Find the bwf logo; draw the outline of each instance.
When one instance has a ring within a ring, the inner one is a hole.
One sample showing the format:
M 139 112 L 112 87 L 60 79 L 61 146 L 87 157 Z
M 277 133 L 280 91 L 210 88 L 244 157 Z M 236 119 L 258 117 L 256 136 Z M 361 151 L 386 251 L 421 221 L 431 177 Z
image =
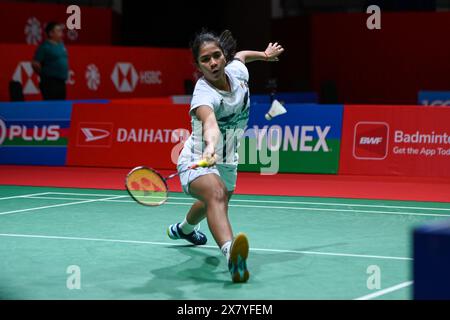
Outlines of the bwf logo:
M 382 143 L 383 139 L 382 137 L 361 137 L 360 142 L 361 145 L 365 145 L 363 144 L 370 145 L 380 145 L 378 144 Z
M 364 160 L 382 160 L 386 158 L 388 154 L 389 125 L 384 122 L 359 122 L 355 125 L 354 132 L 354 139 L 353 154 L 354 158 Z

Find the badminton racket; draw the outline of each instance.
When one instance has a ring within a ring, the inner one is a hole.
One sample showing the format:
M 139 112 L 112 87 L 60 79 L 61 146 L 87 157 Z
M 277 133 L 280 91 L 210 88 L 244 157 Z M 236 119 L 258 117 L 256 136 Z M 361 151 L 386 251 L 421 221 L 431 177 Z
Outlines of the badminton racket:
M 197 163 L 181 171 L 172 174 L 164 178 L 159 172 L 152 168 L 144 166 L 139 166 L 134 168 L 127 174 L 125 183 L 126 189 L 133 199 L 140 204 L 147 206 L 157 206 L 161 205 L 167 201 L 169 192 L 167 181 L 189 170 L 194 170 L 200 167 L 209 167 L 215 163 L 204 159 Z

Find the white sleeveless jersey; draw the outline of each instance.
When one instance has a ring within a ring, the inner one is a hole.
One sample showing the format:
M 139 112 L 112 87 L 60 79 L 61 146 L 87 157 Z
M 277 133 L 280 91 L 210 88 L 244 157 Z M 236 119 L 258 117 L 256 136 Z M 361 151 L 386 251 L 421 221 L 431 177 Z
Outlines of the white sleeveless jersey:
M 234 60 L 225 67 L 225 72 L 230 81 L 231 87 L 231 92 L 219 90 L 212 86 L 207 80 L 202 77 L 197 81 L 192 98 L 190 111 L 192 128 L 192 132 L 190 136 L 187 140 L 180 156 L 179 162 L 195 162 L 201 159 L 204 147 L 203 135 L 202 131 L 201 122 L 196 118 L 194 110 L 200 106 L 208 106 L 213 109 L 220 130 L 222 134 L 222 138 L 216 147 L 216 153 L 218 157 L 218 164 L 222 164 L 238 165 L 238 157 L 237 150 L 239 146 L 239 141 L 243 134 L 249 118 L 250 104 L 248 83 L 249 79 L 249 74 L 245 64 L 238 60 Z

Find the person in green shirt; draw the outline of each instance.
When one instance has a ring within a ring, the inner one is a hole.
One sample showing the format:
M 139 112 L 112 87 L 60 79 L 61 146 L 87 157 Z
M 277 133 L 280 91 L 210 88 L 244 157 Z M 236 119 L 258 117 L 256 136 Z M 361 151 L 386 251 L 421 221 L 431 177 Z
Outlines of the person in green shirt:
M 46 27 L 45 30 L 47 37 L 46 41 L 39 45 L 35 53 L 32 65 L 35 72 L 39 74 L 40 78 L 40 87 L 43 99 L 46 100 L 66 100 L 66 81 L 68 78 L 68 73 L 69 69 L 68 64 L 68 56 L 67 51 L 63 43 L 63 30 L 64 26 L 55 22 L 49 22 Z

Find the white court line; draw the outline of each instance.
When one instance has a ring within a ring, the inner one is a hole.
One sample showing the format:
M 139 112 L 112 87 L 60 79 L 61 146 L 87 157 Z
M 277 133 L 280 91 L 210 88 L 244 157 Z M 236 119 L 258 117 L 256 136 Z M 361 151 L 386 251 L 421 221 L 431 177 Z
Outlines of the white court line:
M 44 193 L 39 193 L 29 194 L 13 196 L 5 197 L 0 198 L 0 200 L 4 200 L 20 198 L 28 198 L 28 197 L 44 195 L 49 194 L 49 192 L 42 192 Z
M 446 217 L 450 217 L 450 214 L 426 213 L 404 212 L 379 211 L 367 210 L 343 209 L 316 208 L 306 207 L 294 207 L 272 206 L 239 205 L 235 204 L 230 204 L 229 207 L 259 208 L 266 209 L 283 209 L 292 210 L 315 211 L 322 211 L 341 212 L 364 213 L 379 214 L 400 215 L 427 216 Z M 60 200 L 94 201 L 93 200 L 100 202 L 134 203 L 134 200 L 115 200 L 111 198 L 99 199 L 90 199 L 72 198 L 50 197 L 42 197 L 36 196 L 34 197 L 30 197 L 30 199 L 37 199 Z M 178 202 L 166 202 L 165 205 L 181 205 L 190 206 L 194 203 Z M 116 196 L 116 199 L 122 197 L 127 197 L 125 196 Z
M 409 286 L 413 284 L 413 281 L 407 281 L 397 285 L 378 291 L 371 294 L 366 295 L 358 298 L 353 299 L 355 300 L 368 300 L 379 297 L 386 294 L 396 291 Z
M 146 241 L 126 240 L 111 239 L 97 238 L 75 237 L 56 236 L 46 235 L 15 234 L 8 234 L 0 233 L 0 236 L 7 237 L 35 238 L 48 239 L 68 240 L 83 241 L 108 242 L 116 243 L 139 244 L 159 245 L 164 246 L 181 247 L 185 247 L 185 245 L 170 243 Z M 411 261 L 413 258 L 389 256 L 367 255 L 339 253 L 326 252 L 304 251 L 290 250 L 276 249 L 254 248 L 250 248 L 250 251 L 260 251 L 282 253 L 289 253 L 302 254 L 315 255 L 336 256 L 343 257 L 366 258 L 375 259 L 392 260 L 396 260 Z M 199 249 L 206 248 L 210 249 L 211 248 L 217 249 L 217 246 L 210 246 L 204 245 L 195 247 Z
M 113 199 L 116 197 L 109 197 L 111 198 L 99 199 L 92 199 L 83 201 L 71 202 L 62 204 L 52 205 L 45 206 L 32 208 L 16 210 L 3 212 L 0 212 L 0 215 L 3 215 L 17 213 L 46 209 L 50 208 L 66 206 L 74 205 L 86 203 L 95 202 L 103 200 Z
M 406 206 L 384 205 L 357 204 L 347 203 L 314 202 L 300 201 L 284 201 L 262 200 L 240 199 L 231 199 L 231 202 L 245 202 L 266 203 L 289 204 L 305 204 L 310 205 L 333 206 L 367 207 L 378 208 L 408 209 L 427 210 L 446 211 L 450 211 L 450 208 L 442 208 L 424 207 Z M 47 194 L 64 195 L 91 196 L 115 196 L 111 194 L 97 194 L 75 193 L 51 192 Z M 190 197 L 169 197 L 169 199 L 182 200 L 194 200 Z M 375 201 L 374 199 L 370 201 Z M 125 195 L 125 197 L 129 195 Z
M 49 192 L 49 194 L 62 195 L 71 195 L 88 196 L 108 196 L 106 197 L 113 196 L 118 196 L 118 194 L 104 194 L 86 193 L 82 193 L 58 192 Z M 128 195 L 123 195 L 126 196 Z
M 342 212 L 365 213 L 376 213 L 396 215 L 402 215 L 425 216 L 433 216 L 446 217 L 450 217 L 450 214 L 441 214 L 425 213 L 403 212 L 378 211 L 364 210 L 342 209 L 333 208 L 335 209 L 320 208 L 300 207 L 289 207 L 267 206 L 260 206 L 238 205 L 228 205 L 231 207 L 235 207 L 258 208 L 276 209 L 299 210 L 321 211 Z M 171 202 L 167 204 L 172 204 Z M 177 203 L 180 204 L 182 203 Z
M 361 210 L 345 209 L 332 209 L 322 208 L 300 207 L 264 206 L 239 205 L 230 204 L 229 207 L 239 207 L 250 208 L 273 209 L 282 209 L 291 210 L 314 211 L 320 211 L 341 212 L 364 213 L 375 213 L 395 215 L 403 215 L 424 216 L 450 217 L 450 215 L 442 214 L 425 213 L 403 212 L 378 211 Z M 186 203 L 168 202 L 164 204 L 171 205 L 192 205 L 192 203 Z M 111 201 L 114 202 L 123 202 L 121 201 Z
M 109 202 L 128 203 L 135 203 L 135 201 L 134 200 L 112 200 L 108 198 L 102 199 L 92 199 L 65 197 L 47 197 L 49 196 L 42 197 L 38 196 L 34 196 L 30 198 L 33 199 L 39 199 L 46 200 L 44 199 L 53 200 L 74 200 L 79 201 L 96 200 L 100 202 Z M 127 197 L 129 198 L 128 194 L 127 196 L 117 196 L 117 199 L 121 198 L 122 197 Z M 192 203 L 194 202 L 190 203 L 188 204 L 190 205 L 194 204 Z

